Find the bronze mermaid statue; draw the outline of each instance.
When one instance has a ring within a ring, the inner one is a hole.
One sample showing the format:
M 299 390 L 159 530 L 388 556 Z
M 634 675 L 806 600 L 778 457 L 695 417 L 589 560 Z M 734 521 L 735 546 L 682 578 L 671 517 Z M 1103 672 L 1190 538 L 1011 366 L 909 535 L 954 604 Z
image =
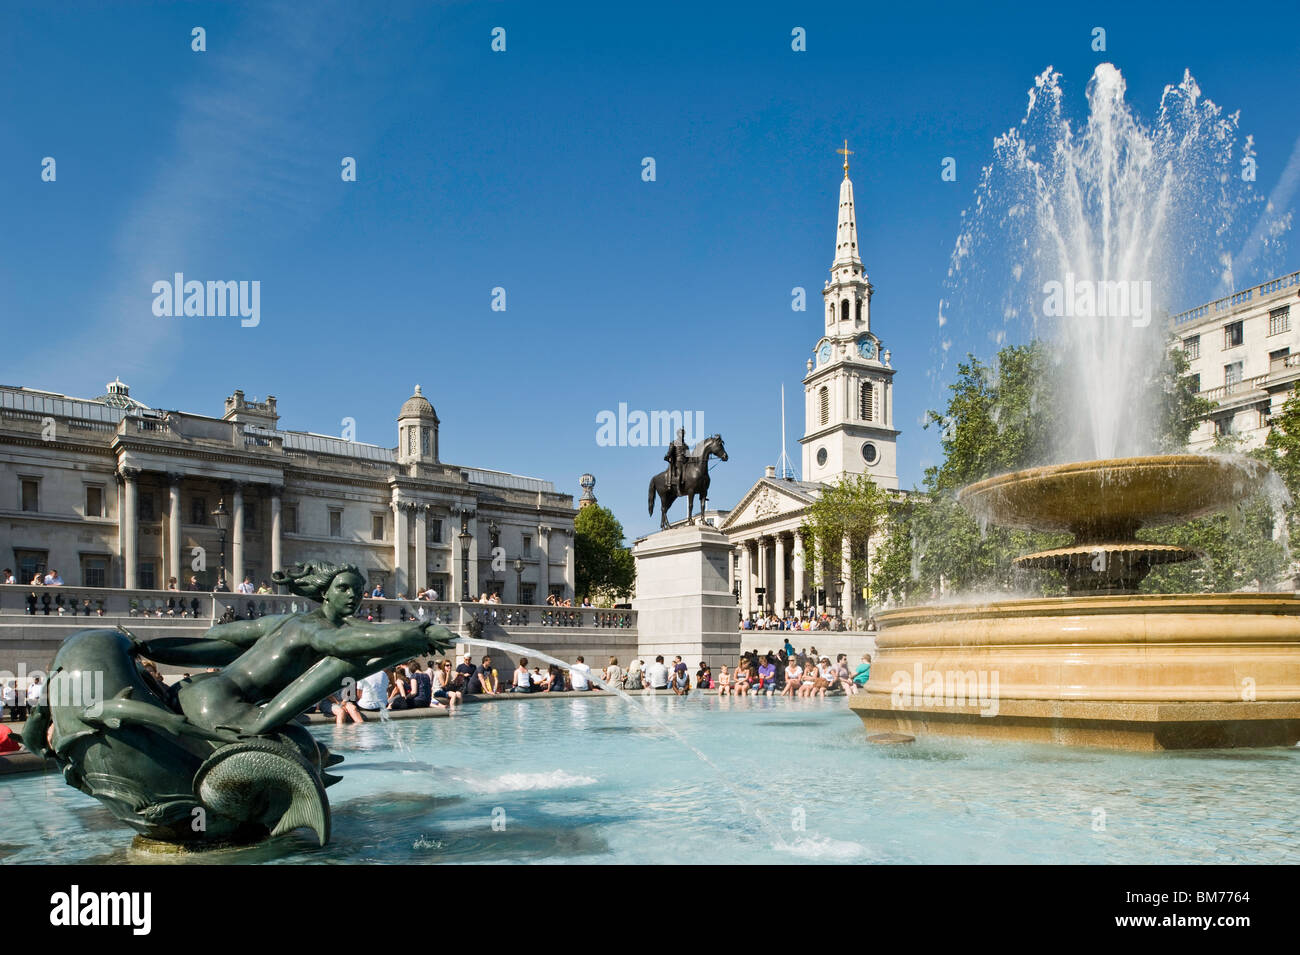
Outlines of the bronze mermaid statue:
M 273 580 L 296 595 L 321 602 L 315 610 L 217 624 L 200 637 L 140 638 L 123 628 L 82 630 L 65 640 L 56 653 L 45 697 L 29 718 L 23 737 L 28 749 L 56 760 L 68 783 L 105 803 L 115 816 L 149 839 L 198 846 L 257 842 L 300 827 L 312 829 L 322 847 L 330 838 L 330 810 L 325 788 L 341 778 L 325 771 L 341 761 L 296 721 L 300 713 L 365 676 L 421 655 L 443 653 L 455 644 L 455 634 L 428 621 L 376 624 L 354 618 L 363 598 L 364 578 L 354 565 L 312 562 L 273 574 Z M 168 665 L 212 668 L 171 689 L 146 670 L 145 660 Z M 90 699 L 85 687 L 103 688 Z

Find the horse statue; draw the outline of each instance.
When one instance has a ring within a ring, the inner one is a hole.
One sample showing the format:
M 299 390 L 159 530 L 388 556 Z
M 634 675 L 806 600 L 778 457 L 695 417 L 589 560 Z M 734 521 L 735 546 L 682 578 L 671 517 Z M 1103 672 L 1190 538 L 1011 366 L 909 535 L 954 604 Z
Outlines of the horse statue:
M 694 499 L 698 495 L 702 515 L 704 511 L 710 480 L 708 468 L 709 457 L 716 456 L 722 461 L 727 461 L 728 457 L 721 435 L 714 434 L 697 443 L 688 454 L 683 467 L 682 491 L 679 495 L 677 486 L 671 481 L 668 468 L 657 474 L 650 480 L 648 498 L 648 511 L 652 516 L 656 494 L 661 504 L 661 528 L 668 528 L 667 511 L 680 496 L 688 497 L 688 521 L 693 514 Z

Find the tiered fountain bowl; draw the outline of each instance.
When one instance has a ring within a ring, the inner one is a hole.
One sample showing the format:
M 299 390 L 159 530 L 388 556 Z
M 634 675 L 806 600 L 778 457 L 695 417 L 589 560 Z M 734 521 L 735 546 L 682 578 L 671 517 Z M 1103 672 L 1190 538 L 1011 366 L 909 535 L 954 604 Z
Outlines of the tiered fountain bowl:
M 879 615 L 878 653 L 865 691 L 849 700 L 871 733 L 966 736 L 1145 749 L 1294 745 L 1300 738 L 1300 600 L 1292 593 L 1138 594 L 1137 587 L 1153 566 L 1196 558 L 1197 553 L 1173 546 L 1136 540 L 1140 527 L 1204 516 L 1231 507 L 1256 493 L 1269 472 L 1258 462 L 1237 456 L 1173 455 L 1093 461 L 1028 469 L 973 484 L 959 494 L 960 503 L 979 520 L 1024 529 L 1073 532 L 1073 545 L 1017 558 L 1018 567 L 1062 570 L 1069 596 L 898 609 Z

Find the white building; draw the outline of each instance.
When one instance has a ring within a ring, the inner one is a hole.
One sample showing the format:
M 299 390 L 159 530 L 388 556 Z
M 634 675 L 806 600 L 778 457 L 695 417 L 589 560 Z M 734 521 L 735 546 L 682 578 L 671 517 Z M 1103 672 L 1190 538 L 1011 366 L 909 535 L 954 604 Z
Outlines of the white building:
M 834 580 L 847 580 L 848 542 L 839 561 L 829 561 L 819 572 L 805 566 L 803 536 L 799 533 L 808 505 L 816 500 L 824 485 L 851 474 L 868 474 L 880 488 L 897 491 L 897 431 L 894 427 L 892 357 L 871 327 L 872 286 L 860 257 L 853 189 L 846 158 L 839 196 L 835 254 L 824 290 L 824 323 L 806 366 L 804 385 L 805 428 L 802 437 L 802 481 L 778 476 L 771 466 L 719 525 L 733 545 L 732 573 L 740 588 L 740 612 L 747 617 L 763 611 L 781 612 L 797 606 L 835 611 Z M 869 612 L 869 597 L 863 593 L 845 593 L 841 604 L 849 617 L 863 617 Z M 875 544 L 869 541 L 866 557 L 873 560 Z
M 431 586 L 441 599 L 462 599 L 467 572 L 469 596 L 498 591 L 507 602 L 542 603 L 548 594 L 574 596 L 573 498 L 545 480 L 441 461 L 438 416 L 418 387 L 398 412 L 396 449 L 281 428 L 275 397 L 250 402 L 240 390 L 227 399 L 222 417 L 152 409 L 131 398 L 127 386 L 115 380 L 104 395 L 91 401 L 27 388 L 0 386 L 0 557 L 24 584 L 51 567 L 70 585 L 162 589 L 173 576 L 183 588 L 193 575 L 209 590 L 224 564 L 231 589 L 248 575 L 256 585 L 280 568 L 311 558 L 354 563 L 390 597 Z M 225 548 L 214 515 L 219 506 L 229 514 Z M 469 550 L 462 557 L 462 531 Z
M 1216 403 L 1216 407 L 1194 430 L 1189 441 L 1192 450 L 1203 450 L 1212 446 L 1220 435 L 1237 435 L 1243 450 L 1261 446 L 1267 436 L 1271 416 L 1279 412 L 1293 385 L 1300 377 L 1300 329 L 1292 321 L 1297 317 L 1292 307 L 1300 296 L 1300 272 L 1296 272 L 1180 313 L 1171 319 L 1174 333 L 1180 337 L 1192 373 L 1197 376 L 1200 395 Z

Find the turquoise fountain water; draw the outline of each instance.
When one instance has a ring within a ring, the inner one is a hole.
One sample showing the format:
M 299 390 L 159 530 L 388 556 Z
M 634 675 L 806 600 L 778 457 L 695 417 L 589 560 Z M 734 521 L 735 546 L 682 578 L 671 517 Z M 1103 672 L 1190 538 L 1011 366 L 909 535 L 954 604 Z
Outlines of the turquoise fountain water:
M 260 848 L 185 858 L 185 863 L 380 862 L 415 863 L 474 862 L 905 862 L 1280 863 L 1300 860 L 1300 836 L 1282 802 L 1259 794 L 1287 792 L 1300 768 L 1300 750 L 1219 751 L 1188 754 L 1129 754 L 1001 744 L 921 742 L 900 748 L 870 745 L 842 699 L 803 701 L 775 698 L 657 697 L 655 713 L 697 746 L 736 787 L 767 808 L 783 839 L 740 809 L 708 768 L 611 694 L 472 705 L 452 719 L 394 720 L 389 726 L 414 763 L 378 723 L 313 731 L 348 758 L 330 795 L 335 808 L 333 841 L 323 849 L 295 833 Z M 6 862 L 168 862 L 129 850 L 129 840 L 101 808 L 51 775 L 0 778 L 0 799 L 26 806 L 26 819 L 7 813 L 0 852 Z

